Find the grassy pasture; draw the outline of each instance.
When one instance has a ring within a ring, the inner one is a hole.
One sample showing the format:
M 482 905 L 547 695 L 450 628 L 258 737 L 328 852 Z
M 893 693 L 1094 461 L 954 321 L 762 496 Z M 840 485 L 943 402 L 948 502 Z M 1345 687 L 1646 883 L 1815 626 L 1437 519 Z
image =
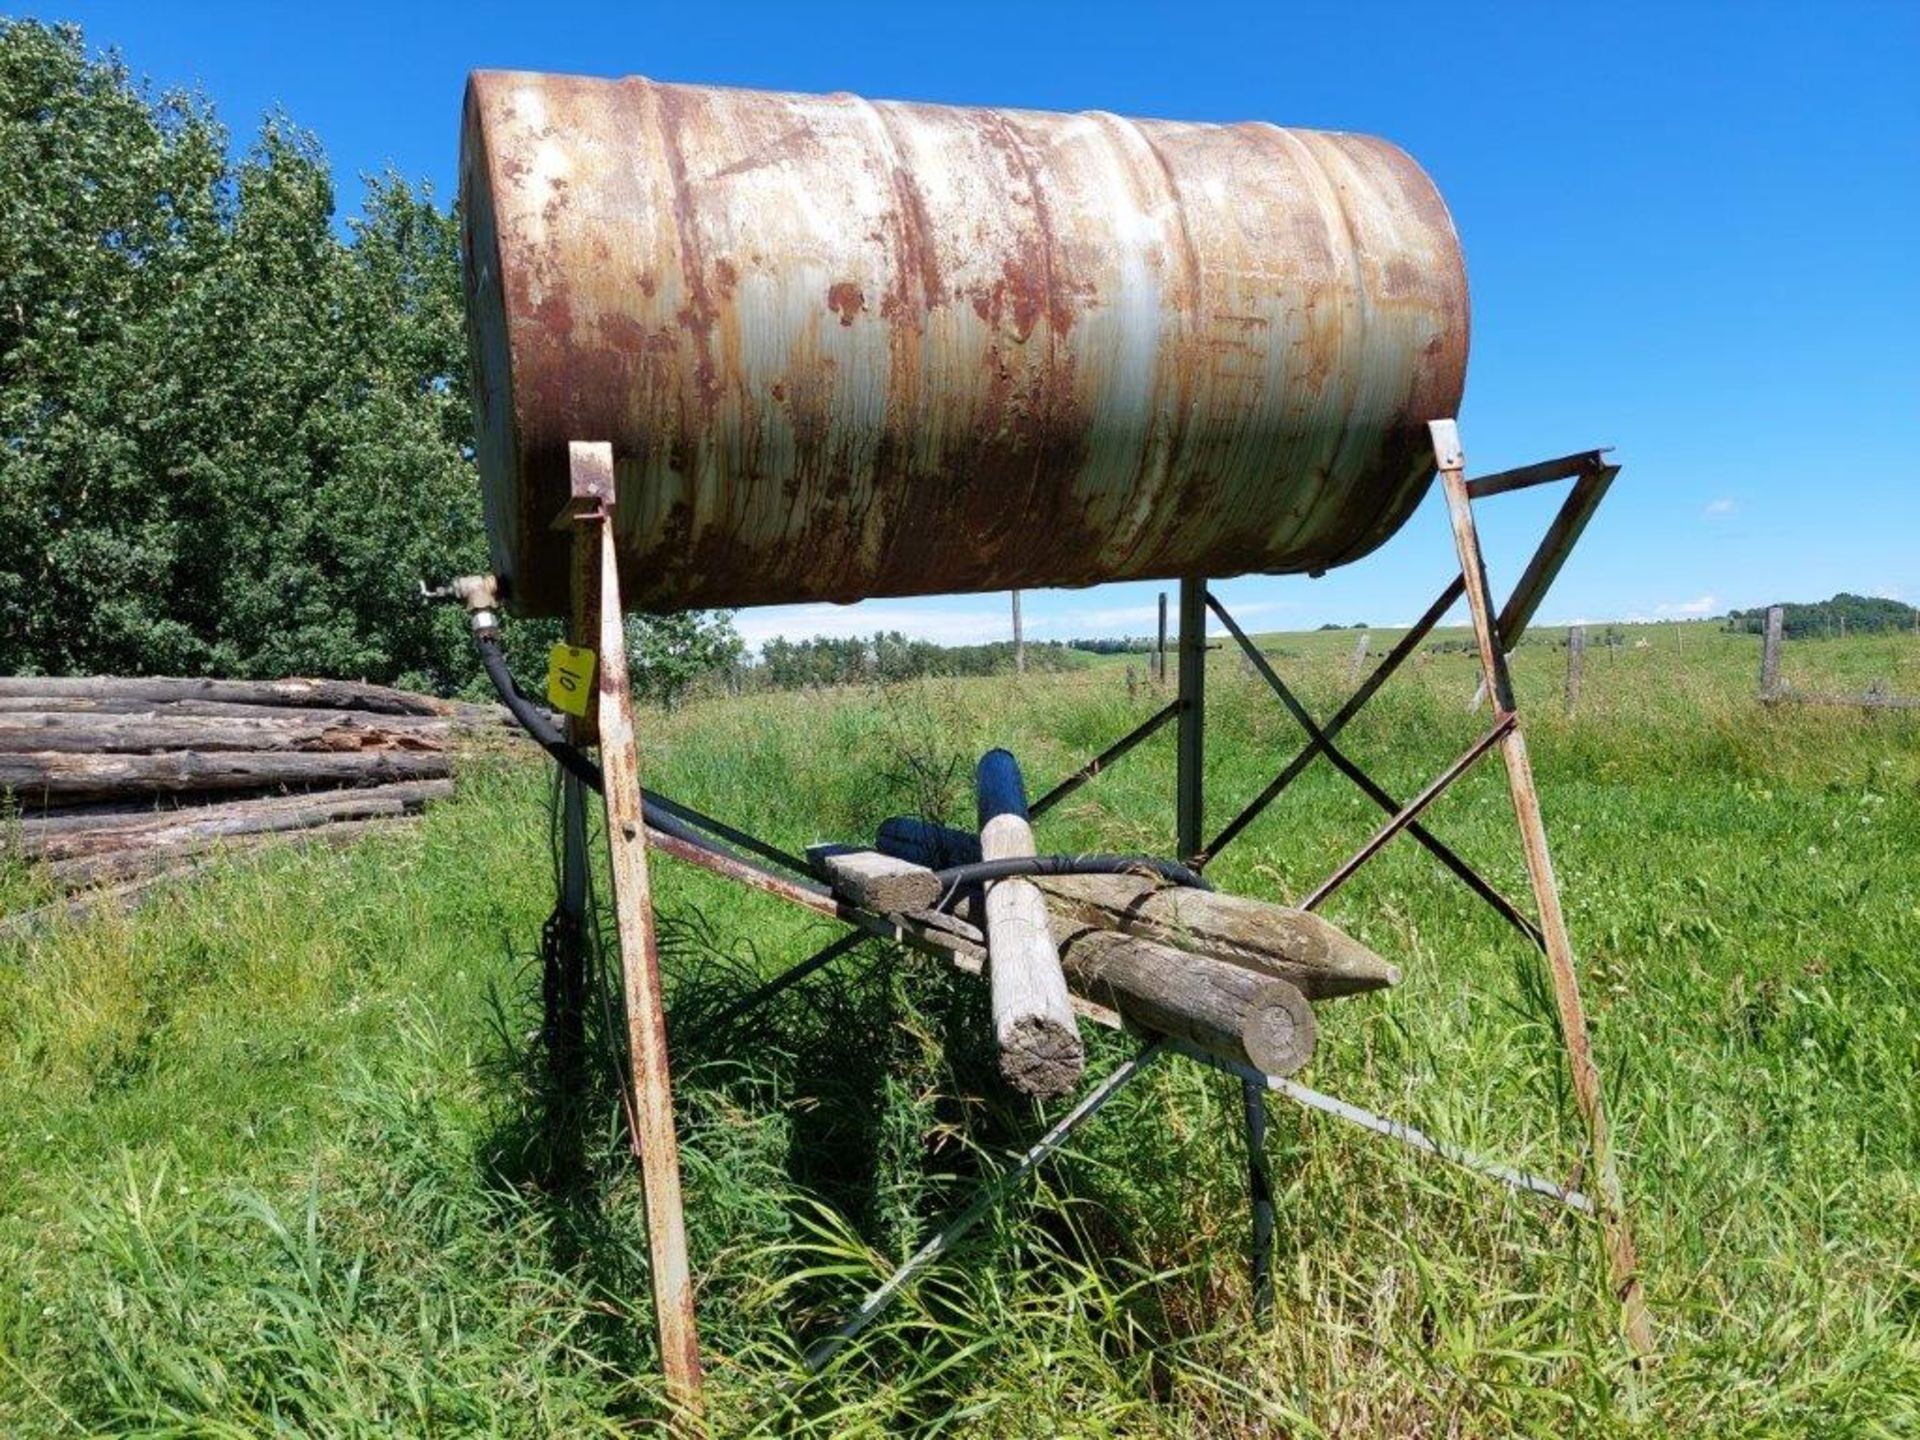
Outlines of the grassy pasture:
M 718 1433 L 1053 1435 L 1916 1435 L 1920 1418 L 1920 715 L 1756 705 L 1758 637 L 1657 625 L 1590 652 L 1580 714 L 1561 716 L 1558 631 L 1525 645 L 1515 667 L 1643 1253 L 1661 1360 L 1630 1381 L 1589 1226 L 1277 1100 L 1270 1141 L 1280 1219 L 1274 1316 L 1250 1324 L 1238 1086 L 1177 1059 L 1151 1070 L 819 1382 L 791 1389 L 800 1345 L 912 1247 L 1042 1118 L 988 1083 L 977 988 L 875 944 L 742 1027 L 716 1034 L 701 1022 L 751 981 L 831 937 L 831 927 L 659 862 L 693 1237 Z M 599 1434 L 657 1415 L 637 1182 L 622 1155 L 604 1053 L 575 1092 L 559 1097 L 539 1062 L 536 939 L 551 899 L 546 775 L 524 757 L 481 762 L 415 832 L 336 852 L 241 858 L 140 911 L 0 948 L 0 1434 Z M 859 837 L 902 809 L 966 816 L 973 756 L 1008 743 L 1037 790 L 1160 704 L 1137 656 L 1071 675 L 707 702 L 648 720 L 645 767 L 661 788 L 790 844 Z M 1540 964 L 1500 922 L 1404 839 L 1330 903 L 1328 914 L 1406 969 L 1396 992 L 1327 1006 L 1310 1083 L 1542 1173 L 1566 1176 L 1578 1139 Z M 1379 814 L 1325 765 L 1315 767 L 1215 865 L 1225 887 L 1279 899 L 1302 893 L 1374 828 Z M 1477 734 L 1469 655 L 1420 658 L 1349 730 L 1350 748 L 1395 794 L 1410 794 Z M 1216 828 L 1290 756 L 1300 737 L 1230 650 L 1212 656 L 1208 818 Z M 1165 851 L 1171 845 L 1172 733 L 1166 731 L 1042 822 L 1042 843 Z M 1920 691 L 1920 640 L 1873 636 L 1787 644 L 1784 672 L 1799 689 Z M 1488 764 L 1439 802 L 1430 823 L 1514 896 L 1526 894 L 1502 779 Z M 1262 638 L 1322 714 L 1343 693 L 1352 631 Z M 0 874 L 0 907 L 35 898 L 34 876 Z M 1098 1034 L 1090 1066 L 1116 1061 L 1129 1042 Z

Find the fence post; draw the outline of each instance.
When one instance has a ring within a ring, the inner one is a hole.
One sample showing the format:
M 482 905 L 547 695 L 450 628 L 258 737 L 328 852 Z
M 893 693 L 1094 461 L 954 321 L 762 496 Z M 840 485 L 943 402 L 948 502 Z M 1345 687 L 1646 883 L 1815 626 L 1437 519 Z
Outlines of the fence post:
M 1011 609 L 1014 668 L 1017 675 L 1024 675 L 1026 668 L 1026 661 L 1022 623 L 1020 591 L 1016 589 L 1011 592 Z
M 1783 608 L 1777 605 L 1768 608 L 1765 625 L 1760 683 L 1760 700 L 1770 702 L 1778 697 L 1780 689 L 1779 666 L 1783 619 Z
M 1166 591 L 1161 591 L 1158 596 L 1158 638 L 1151 665 L 1151 674 L 1155 684 L 1163 686 L 1166 682 L 1166 662 L 1168 623 L 1168 607 Z
M 1578 703 L 1582 686 L 1586 640 L 1585 625 L 1573 625 L 1568 629 L 1567 652 L 1567 666 L 1565 688 L 1565 712 L 1568 717 L 1574 716 Z

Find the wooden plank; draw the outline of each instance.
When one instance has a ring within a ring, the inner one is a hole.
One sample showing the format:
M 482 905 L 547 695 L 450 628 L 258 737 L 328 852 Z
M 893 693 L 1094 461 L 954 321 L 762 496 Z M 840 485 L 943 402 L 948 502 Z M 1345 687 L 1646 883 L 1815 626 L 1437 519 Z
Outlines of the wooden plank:
M 665 1019 L 651 900 L 634 714 L 625 649 L 624 619 L 610 512 L 602 507 L 580 522 L 598 532 L 600 554 L 597 713 L 615 917 L 621 964 L 631 1071 L 631 1140 L 642 1171 L 658 1338 L 669 1398 L 685 1414 L 698 1414 L 702 1376 L 682 1195 Z M 573 469 L 611 484 L 612 460 L 610 445 L 573 445 Z
M 406 828 L 412 821 L 404 815 L 388 815 L 340 822 L 293 832 L 261 833 L 208 837 L 184 848 L 116 850 L 48 864 L 47 871 L 56 884 L 68 890 L 176 869 L 183 857 L 235 855 L 277 846 L 301 850 L 313 846 L 342 846 L 372 834 Z
M 881 914 L 931 909 L 941 898 L 942 885 L 928 868 L 875 851 L 835 844 L 809 846 L 807 859 L 836 892 L 855 904 Z
M 165 701 L 136 699 L 107 699 L 46 695 L 0 695 L 0 717 L 31 715 L 58 715 L 175 718 L 193 716 L 241 719 L 298 716 L 311 722 L 376 723 L 386 726 L 446 726 L 456 732 L 513 727 L 515 723 L 503 705 L 479 705 L 461 701 L 446 701 L 447 714 L 415 715 L 310 706 L 281 706 L 192 699 Z
M 1011 877 L 988 885 L 984 902 L 994 1036 L 1000 1073 L 1015 1089 L 1042 1100 L 1069 1093 L 1084 1069 L 1084 1050 L 1072 1012 L 1060 958 L 1050 932 L 1045 900 L 1031 880 Z M 981 855 L 987 861 L 1035 855 L 1034 835 L 1027 820 L 1025 788 L 1012 754 L 998 748 L 981 757 L 976 773 Z

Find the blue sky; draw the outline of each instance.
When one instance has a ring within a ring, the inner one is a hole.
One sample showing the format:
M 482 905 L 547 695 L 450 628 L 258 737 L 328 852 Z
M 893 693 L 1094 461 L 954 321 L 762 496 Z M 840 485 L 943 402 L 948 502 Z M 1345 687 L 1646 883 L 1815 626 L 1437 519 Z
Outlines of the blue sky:
M 1848 589 L 1920 600 L 1920 4 L 1283 5 L 977 4 L 548 4 L 64 4 L 26 12 L 79 23 L 161 86 L 199 85 L 241 138 L 274 106 L 317 133 L 343 177 L 391 167 L 451 190 L 463 75 L 474 67 L 532 68 L 905 98 L 1360 130 L 1395 139 L 1433 174 L 1461 231 L 1473 292 L 1475 334 L 1462 431 L 1475 472 L 1609 443 L 1625 470 L 1543 611 L 1542 620 L 1680 617 Z M 1449 576 L 1445 516 L 1432 499 L 1383 551 L 1320 580 L 1243 578 L 1218 587 L 1254 629 L 1408 621 Z M 747 636 L 897 628 L 950 641 L 1004 636 L 1004 595 L 743 613 Z M 1028 595 L 1028 631 L 1040 637 L 1144 631 L 1151 623 L 1154 584 Z M 1512 579 L 1558 496 L 1522 494 L 1479 507 L 1497 588 Z

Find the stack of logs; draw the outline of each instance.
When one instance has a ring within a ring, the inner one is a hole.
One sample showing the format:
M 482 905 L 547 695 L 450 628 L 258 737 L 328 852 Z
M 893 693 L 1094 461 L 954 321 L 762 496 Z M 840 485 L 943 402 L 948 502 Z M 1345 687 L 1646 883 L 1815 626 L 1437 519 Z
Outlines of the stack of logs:
M 821 844 L 808 853 L 818 871 L 847 903 L 895 918 L 906 935 L 937 933 L 939 949 L 989 980 L 998 1068 L 1012 1087 L 1041 1099 L 1066 1094 L 1079 1080 L 1083 1059 L 1077 1016 L 1168 1037 L 1209 1055 L 1277 1077 L 1293 1073 L 1310 1059 L 1316 1034 L 1312 1003 L 1396 985 L 1400 971 L 1319 917 L 1301 910 L 1169 882 L 1152 872 L 1003 878 L 957 892 L 937 872 L 953 867 L 1035 854 L 1019 770 L 1011 754 L 995 750 L 981 760 L 977 774 L 980 826 L 978 835 L 906 817 L 884 822 L 872 850 Z
M 285 839 L 338 841 L 396 823 L 451 792 L 451 749 L 457 735 L 497 724 L 504 712 L 367 684 L 301 679 L 262 682 L 184 679 L 0 677 L 0 792 L 19 813 L 0 827 L 0 847 L 43 864 L 57 888 L 70 891 L 100 884 L 131 888 L 202 865 L 215 850 L 247 849 Z

